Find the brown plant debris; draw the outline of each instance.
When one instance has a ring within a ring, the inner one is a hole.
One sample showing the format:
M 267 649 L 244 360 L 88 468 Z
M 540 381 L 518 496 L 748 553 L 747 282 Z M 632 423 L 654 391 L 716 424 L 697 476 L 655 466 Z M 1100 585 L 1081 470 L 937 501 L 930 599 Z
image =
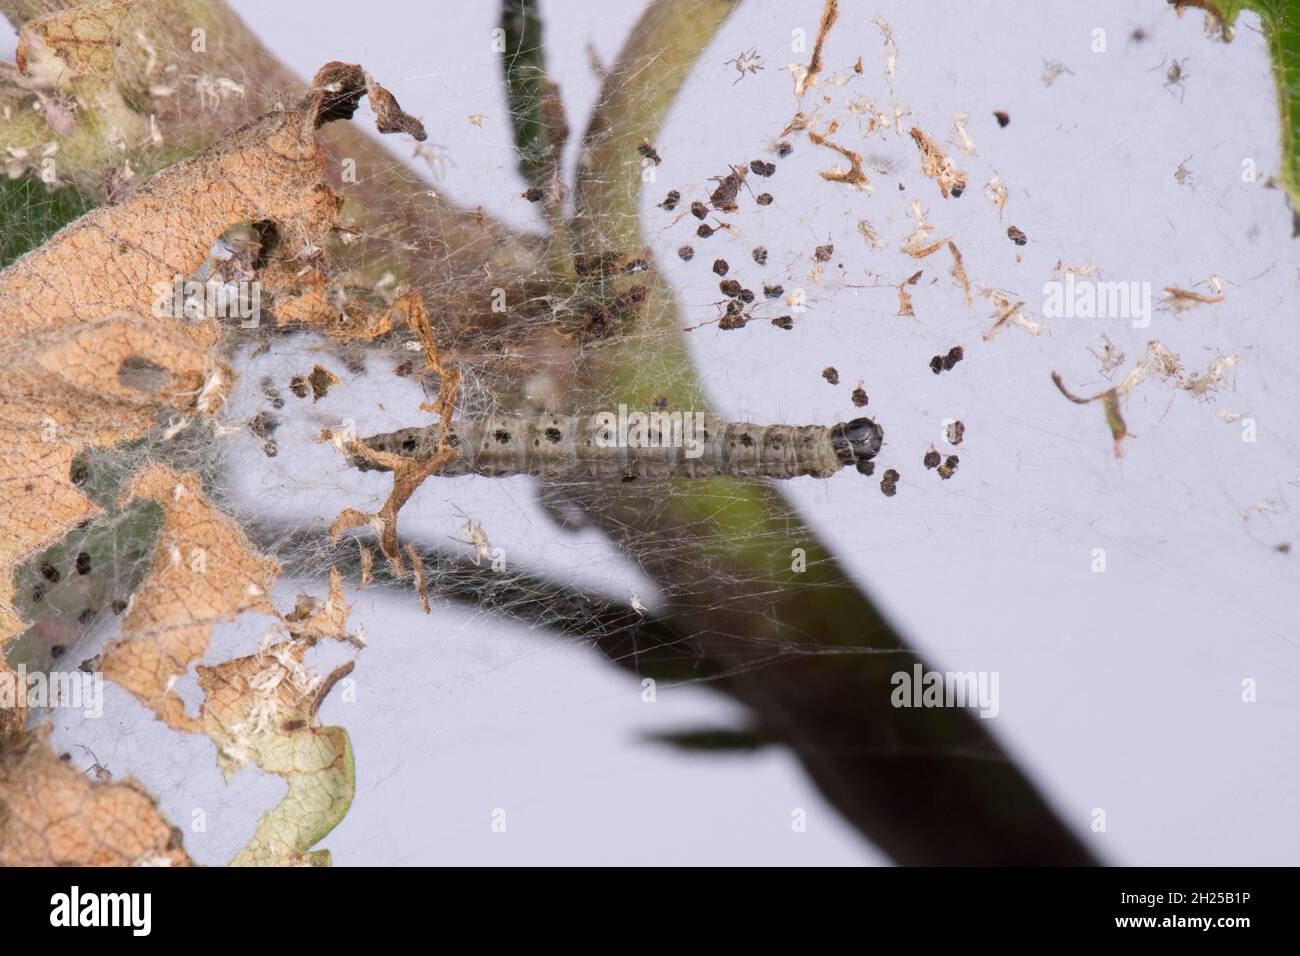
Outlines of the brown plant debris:
M 1112 434 L 1115 457 L 1122 457 L 1121 441 L 1130 435 L 1121 411 L 1121 399 L 1148 378 L 1154 376 L 1171 384 L 1174 388 L 1186 391 L 1198 398 L 1206 396 L 1219 388 L 1228 369 L 1238 364 L 1238 356 L 1218 353 L 1212 358 L 1204 372 L 1185 375 L 1178 355 L 1169 351 L 1159 341 L 1148 342 L 1147 355 L 1136 364 L 1119 384 L 1090 397 L 1080 397 L 1068 390 L 1058 372 L 1052 372 L 1052 380 L 1067 399 L 1078 404 L 1086 404 L 1096 401 L 1102 402 L 1107 422 Z
M 459 453 L 454 447 L 445 447 L 441 441 L 433 454 L 424 458 L 410 458 L 371 449 L 354 435 L 336 442 L 338 450 L 345 455 L 354 455 L 372 464 L 379 465 L 393 473 L 393 486 L 389 496 L 378 513 L 370 516 L 349 508 L 342 512 L 328 530 L 332 540 L 344 530 L 364 526 L 376 527 L 379 531 L 381 548 L 396 574 L 404 577 L 405 571 L 396 531 L 397 515 L 418 487 Z M 441 436 L 447 434 L 459 395 L 460 372 L 443 364 L 433 337 L 427 313 L 421 302 L 409 315 L 412 330 L 417 333 L 424 351 L 428 371 L 437 375 L 441 382 L 435 403 L 426 408 L 439 418 Z
M 163 322 L 113 316 L 63 326 L 61 312 L 47 316 L 48 331 L 26 329 L 21 314 L 10 311 L 4 297 L 11 272 L 0 273 L 0 328 L 9 333 L 0 339 L 0 498 L 0 671 L 8 671 L 3 647 L 27 627 L 13 607 L 13 571 L 25 558 L 61 540 L 73 527 L 101 513 L 78 488 L 72 462 L 87 448 L 103 448 L 142 438 L 153 430 L 160 411 L 169 410 L 180 416 L 207 415 L 219 408 L 232 375 L 227 367 L 181 331 Z M 0 740 L 22 726 L 26 711 L 22 708 L 0 707 Z M 138 356 L 148 356 L 149 388 L 122 374 Z
M 1165 287 L 1163 291 L 1165 292 L 1169 306 L 1176 311 L 1184 311 L 1195 307 L 1201 304 L 1216 304 L 1225 300 L 1222 294 L 1213 295 L 1175 287 Z
M 997 209 L 1001 218 L 1009 197 L 1009 190 L 998 175 L 994 175 L 985 186 L 985 193 Z
M 911 296 L 907 290 L 907 286 L 914 286 L 923 274 L 923 269 L 918 271 L 898 285 L 899 306 L 898 317 L 914 317 L 914 313 Z
M 818 76 L 824 68 L 823 57 L 823 45 L 830 30 L 838 20 L 839 14 L 838 0 L 825 0 L 812 55 L 809 65 L 796 72 L 795 98 L 802 99 L 808 87 L 815 85 Z
M 0 751 L 0 866 L 184 866 L 192 864 L 183 847 L 181 832 L 162 816 L 153 797 L 136 780 L 94 781 L 69 761 L 58 757 L 48 745 L 49 726 L 36 733 L 26 734 Z
M 933 140 L 917 127 L 911 127 L 910 134 L 922 155 L 922 173 L 935 180 L 939 187 L 944 198 L 959 198 L 966 188 L 966 174 L 957 169 L 951 160 Z
M 1024 315 L 1021 311 L 1025 304 L 1025 300 L 1017 300 L 1009 293 L 996 289 L 981 289 L 981 294 L 994 305 L 994 323 L 983 337 L 985 341 L 991 340 L 997 333 L 1010 324 L 1015 324 L 1034 335 L 1041 334 L 1044 330 L 1044 325 Z
M 187 673 L 189 665 L 205 653 L 214 626 L 251 609 L 275 616 L 269 600 L 270 587 L 280 571 L 277 563 L 257 552 L 236 524 L 216 510 L 203 494 L 196 474 L 178 474 L 163 465 L 153 465 L 136 477 L 125 497 L 151 499 L 163 507 L 164 521 L 152 562 L 122 621 L 122 637 L 106 648 L 101 665 L 105 676 L 132 693 L 173 729 L 200 732 L 201 722 L 185 713 L 183 701 L 171 688 Z
M 821 177 L 827 181 L 838 182 L 863 190 L 870 190 L 870 183 L 862 168 L 862 158 L 860 154 L 837 144 L 810 129 L 807 134 L 810 141 L 816 145 L 828 148 L 838 153 L 850 163 L 850 168 L 845 170 L 838 166 L 820 173 Z
M 969 306 L 973 304 L 970 281 L 966 272 L 962 255 L 958 249 L 952 241 L 948 241 L 947 246 L 954 260 L 950 274 L 955 278 L 962 288 L 966 303 Z
M 857 224 L 857 230 L 867 244 L 869 250 L 878 250 L 887 248 L 889 242 L 877 233 L 870 222 L 864 219 L 860 219 Z
M 174 283 L 196 276 L 219 237 L 240 223 L 265 223 L 277 233 L 276 253 L 258 272 L 278 324 L 302 323 L 343 339 L 382 334 L 399 311 L 413 328 L 428 325 L 417 297 L 407 296 L 379 315 L 371 315 L 329 282 L 327 261 L 319 245 L 332 232 L 340 200 L 321 182 L 326 158 L 315 131 L 325 123 L 352 116 L 362 95 L 369 95 L 379 129 L 426 138 L 422 127 L 358 66 L 330 62 L 318 72 L 310 94 L 239 129 L 215 146 L 154 176 L 119 202 L 90 212 L 0 273 L 0 483 L 0 662 L 7 642 L 25 626 L 12 606 L 14 566 L 99 512 L 78 489 L 72 462 L 81 451 L 141 439 L 155 430 L 160 411 L 174 413 L 161 436 L 165 442 L 191 419 L 219 409 L 232 381 L 232 371 L 216 357 L 224 326 L 213 316 L 188 317 L 167 305 Z M 173 685 L 206 649 L 213 625 L 251 608 L 275 615 L 267 594 L 279 567 L 254 550 L 240 529 L 207 501 L 196 477 L 153 464 L 131 480 L 123 497 L 157 501 L 165 516 L 152 562 L 123 616 L 121 637 L 104 652 L 101 669 L 177 730 L 201 730 L 202 722 L 186 714 Z M 49 805 L 56 818 L 41 839 L 66 838 L 70 850 L 50 853 L 64 862 L 130 862 L 152 847 L 173 862 L 184 861 L 177 841 L 145 839 L 156 828 L 125 785 L 113 784 L 78 798 L 86 824 L 55 801 Z M 113 42 L 102 19 L 132 5 L 113 2 L 28 31 L 21 42 L 27 67 L 53 42 L 65 70 L 103 71 Z M 339 583 L 332 576 L 330 600 L 284 619 L 311 638 L 340 630 L 343 611 Z M 7 761 L 0 771 L 0 826 L 23 820 L 12 807 L 29 765 Z M 0 740 L 15 733 L 23 714 L 0 712 Z M 111 808 L 99 833 L 95 808 L 100 800 Z M 119 852 L 114 841 L 135 840 Z
M 410 561 L 417 595 L 421 609 L 427 616 L 430 612 L 430 606 L 425 583 L 423 562 L 414 544 L 408 542 L 405 549 Z

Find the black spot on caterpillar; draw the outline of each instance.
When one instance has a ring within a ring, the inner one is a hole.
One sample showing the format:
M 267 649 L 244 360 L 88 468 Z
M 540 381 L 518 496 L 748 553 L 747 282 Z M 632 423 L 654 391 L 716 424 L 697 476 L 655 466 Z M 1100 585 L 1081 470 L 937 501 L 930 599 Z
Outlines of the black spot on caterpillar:
M 504 417 L 452 423 L 445 444 L 461 450 L 438 474 L 445 476 L 480 475 L 493 477 L 519 475 L 620 480 L 727 476 L 787 479 L 804 476 L 828 478 L 847 465 L 856 465 L 861 472 L 880 450 L 884 431 L 870 418 L 858 418 L 831 426 L 760 425 L 729 422 L 712 415 L 653 412 L 643 414 L 645 425 L 638 438 L 633 427 L 624 443 L 611 433 L 608 415 Z M 439 425 L 409 428 L 360 439 L 373 450 L 417 458 L 428 457 L 438 445 Z M 387 469 L 350 454 L 349 463 L 361 470 Z

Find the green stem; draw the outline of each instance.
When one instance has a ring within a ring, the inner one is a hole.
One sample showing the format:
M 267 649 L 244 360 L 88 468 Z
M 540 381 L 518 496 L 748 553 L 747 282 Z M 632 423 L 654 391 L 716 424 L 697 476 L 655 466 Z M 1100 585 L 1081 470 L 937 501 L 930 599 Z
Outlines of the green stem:
M 665 491 L 646 485 L 591 486 L 572 495 L 663 590 L 667 606 L 661 611 L 708 669 L 724 675 L 714 683 L 758 712 L 762 725 L 789 742 L 827 797 L 874 843 L 902 864 L 1089 863 L 1094 861 L 975 715 L 964 709 L 903 710 L 891 706 L 891 676 L 922 662 L 784 499 L 769 485 L 728 478 L 702 482 L 677 482 Z M 719 0 L 655 0 L 647 9 L 610 74 L 587 133 L 576 193 L 575 235 L 587 253 L 625 254 L 644 246 L 638 215 L 641 178 L 637 144 L 653 140 L 690 69 L 736 4 Z M 604 408 L 621 401 L 638 408 L 650 393 L 666 395 L 677 409 L 704 409 L 704 393 L 685 348 L 678 309 L 665 282 L 651 280 L 648 307 L 630 333 L 588 350 L 580 384 Z M 806 571 L 791 570 L 793 548 L 805 549 Z

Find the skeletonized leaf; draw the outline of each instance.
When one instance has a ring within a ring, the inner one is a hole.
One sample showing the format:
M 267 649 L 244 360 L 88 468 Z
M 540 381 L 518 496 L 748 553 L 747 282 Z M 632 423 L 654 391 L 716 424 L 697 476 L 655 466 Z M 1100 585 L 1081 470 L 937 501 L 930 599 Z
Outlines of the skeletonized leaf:
M 227 779 L 250 762 L 285 779 L 289 789 L 283 801 L 261 818 L 252 839 L 231 863 L 235 865 L 329 865 L 329 851 L 308 851 L 344 817 L 354 794 L 353 756 L 347 732 L 340 727 L 316 727 L 316 712 L 329 688 L 352 669 L 351 661 L 322 680 L 303 665 L 303 656 L 311 641 L 293 640 L 270 647 L 265 652 L 197 670 L 199 683 L 205 692 L 204 727 L 218 746 L 218 759 Z
M 183 846 L 181 833 L 161 815 L 152 796 L 136 780 L 94 782 L 72 764 L 55 756 L 46 739 L 47 733 L 28 735 L 0 753 L 0 866 L 86 866 L 191 865 Z
M 185 713 L 183 702 L 172 690 L 172 686 L 206 650 L 214 625 L 251 609 L 274 615 L 269 599 L 270 586 L 279 573 L 279 564 L 257 552 L 236 524 L 216 510 L 205 497 L 195 474 L 181 475 L 162 465 L 153 465 L 135 478 L 128 495 L 155 500 L 164 510 L 164 522 L 152 563 L 123 620 L 123 636 L 106 650 L 101 663 L 104 675 L 136 696 L 170 726 L 185 731 L 201 731 L 201 722 Z

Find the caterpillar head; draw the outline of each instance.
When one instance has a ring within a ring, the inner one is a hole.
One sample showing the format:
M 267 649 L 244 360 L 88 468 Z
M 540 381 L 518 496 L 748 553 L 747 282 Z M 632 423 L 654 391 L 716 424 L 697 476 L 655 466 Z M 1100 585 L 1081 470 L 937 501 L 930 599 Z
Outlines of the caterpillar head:
M 883 441 L 883 429 L 871 419 L 863 417 L 835 425 L 831 430 L 832 445 L 839 459 L 846 465 L 856 464 L 860 467 L 863 463 L 868 462 L 879 452 Z

